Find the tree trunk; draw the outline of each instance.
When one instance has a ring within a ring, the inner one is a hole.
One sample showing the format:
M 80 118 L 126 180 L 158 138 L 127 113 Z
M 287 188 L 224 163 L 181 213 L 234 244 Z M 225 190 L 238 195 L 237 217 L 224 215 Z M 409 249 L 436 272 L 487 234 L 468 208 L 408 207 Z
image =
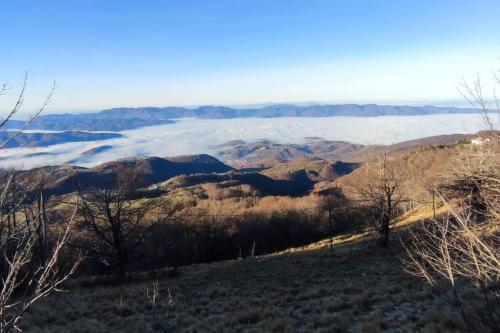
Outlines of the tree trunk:
M 46 211 L 44 197 L 41 191 L 37 199 L 38 217 L 38 225 L 36 230 L 37 232 L 38 238 L 39 254 L 41 263 L 45 263 L 47 256 L 47 242 L 46 240 L 47 228 Z
M 128 264 L 128 254 L 124 244 L 123 243 L 122 234 L 120 228 L 117 223 L 113 226 L 113 242 L 117 256 L 118 262 L 118 266 L 121 271 L 125 272 Z
M 329 225 L 329 231 L 328 229 L 329 236 L 330 250 L 334 249 L 333 248 L 333 227 L 332 214 L 331 210 L 328 211 Z
M 388 214 L 384 214 L 384 215 L 382 219 L 382 223 L 380 227 L 379 234 L 379 245 L 383 247 L 385 247 L 388 245 L 390 228 L 390 218 Z

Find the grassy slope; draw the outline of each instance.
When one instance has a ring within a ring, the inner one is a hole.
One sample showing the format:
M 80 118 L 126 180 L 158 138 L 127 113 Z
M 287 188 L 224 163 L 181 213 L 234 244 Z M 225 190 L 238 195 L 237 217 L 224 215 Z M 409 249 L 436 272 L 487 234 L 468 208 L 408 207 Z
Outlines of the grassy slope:
M 58 293 L 41 302 L 26 318 L 28 332 L 101 332 L 204 331 L 212 332 L 239 331 L 255 332 L 272 331 L 377 332 L 381 330 L 398 332 L 429 331 L 455 331 L 460 320 L 444 301 L 447 290 L 441 287 L 429 287 L 405 273 L 398 258 L 403 252 L 398 239 L 406 234 L 403 228 L 417 219 L 413 216 L 401 222 L 402 227 L 393 234 L 392 245 L 387 249 L 380 249 L 364 234 L 336 238 L 333 250 L 326 249 L 324 241 L 304 248 L 246 260 L 194 265 L 182 268 L 179 276 L 170 279 L 164 278 L 159 281 L 161 307 L 155 311 L 147 299 L 145 289 L 152 286 L 153 280 L 144 278 L 144 282 L 111 286 L 84 286 L 83 280 L 72 281 L 66 293 Z M 169 291 L 173 296 L 173 304 L 167 305 Z M 420 213 L 417 217 L 424 217 L 429 211 Z

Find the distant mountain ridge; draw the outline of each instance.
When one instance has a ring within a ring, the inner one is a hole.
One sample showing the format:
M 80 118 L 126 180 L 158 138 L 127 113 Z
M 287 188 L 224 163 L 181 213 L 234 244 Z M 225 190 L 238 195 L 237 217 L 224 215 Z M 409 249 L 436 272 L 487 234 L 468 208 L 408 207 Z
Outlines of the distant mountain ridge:
M 291 104 L 277 104 L 256 108 L 235 108 L 220 106 L 203 106 L 192 109 L 177 107 L 163 107 L 115 108 L 104 110 L 97 113 L 92 117 L 96 116 L 102 119 L 111 118 L 129 117 L 147 119 L 168 119 L 190 117 L 194 117 L 208 119 L 217 119 L 255 117 L 262 118 L 285 117 L 316 117 L 349 116 L 368 117 L 394 115 L 420 115 L 460 113 L 477 113 L 479 109 L 469 108 L 447 107 L 439 107 L 430 105 L 424 106 L 407 106 L 368 104 L 328 104 L 308 105 L 302 106 Z
M 50 132 L 35 133 L 31 132 L 25 132 L 17 133 L 14 131 L 0 131 L 0 142 L 5 142 L 12 137 L 7 143 L 4 148 L 33 147 L 46 147 L 52 145 L 71 142 L 76 142 L 95 141 L 119 138 L 123 137 L 120 133 L 92 133 L 80 131 L 67 131 L 50 133 Z
M 148 126 L 173 123 L 173 121 L 166 119 L 162 119 L 124 118 L 107 118 L 103 119 L 91 117 L 94 114 L 82 115 L 61 114 L 63 115 L 52 115 L 42 116 L 36 119 L 25 128 L 31 130 L 73 131 L 120 131 L 133 129 Z M 11 120 L 6 123 L 5 129 L 19 129 L 24 125 L 25 121 L 15 120 Z
M 387 105 L 367 104 L 363 105 L 355 104 L 334 104 L 309 105 L 278 104 L 255 108 L 234 108 L 222 106 L 203 106 L 195 108 L 173 107 L 142 107 L 132 108 L 126 107 L 109 109 L 94 113 L 68 114 L 55 114 L 38 117 L 26 129 L 56 130 L 117 131 L 128 130 L 146 126 L 172 123 L 172 119 L 191 117 L 205 119 L 225 119 L 254 117 L 259 118 L 294 117 L 328 117 L 343 116 L 370 117 L 394 115 L 404 115 L 411 116 L 420 115 L 477 113 L 479 109 L 469 108 L 427 106 Z M 17 120 L 11 120 L 6 125 L 6 129 L 20 128 L 24 122 Z

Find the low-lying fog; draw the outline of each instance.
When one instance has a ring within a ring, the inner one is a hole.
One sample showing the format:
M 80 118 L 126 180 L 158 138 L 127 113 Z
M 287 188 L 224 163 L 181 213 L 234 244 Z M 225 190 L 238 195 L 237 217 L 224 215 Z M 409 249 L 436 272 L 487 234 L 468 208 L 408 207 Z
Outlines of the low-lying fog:
M 464 133 L 473 133 L 482 129 L 481 116 L 471 114 L 448 114 L 446 115 L 412 116 L 353 117 L 307 118 L 276 118 L 200 119 L 181 119 L 172 124 L 153 126 L 122 132 L 124 138 L 90 142 L 68 143 L 42 148 L 23 148 L 7 149 L 0 152 L 0 167 L 30 168 L 37 166 L 63 164 L 73 160 L 73 164 L 84 166 L 92 166 L 104 162 L 132 156 L 170 156 L 188 154 L 207 153 L 217 156 L 218 146 L 232 140 L 243 140 L 249 142 L 266 139 L 282 143 L 304 143 L 307 137 L 318 137 L 328 140 L 339 140 L 362 144 L 389 144 L 419 138 L 443 134 Z M 81 153 L 95 147 L 109 145 L 113 147 L 98 154 L 82 157 Z

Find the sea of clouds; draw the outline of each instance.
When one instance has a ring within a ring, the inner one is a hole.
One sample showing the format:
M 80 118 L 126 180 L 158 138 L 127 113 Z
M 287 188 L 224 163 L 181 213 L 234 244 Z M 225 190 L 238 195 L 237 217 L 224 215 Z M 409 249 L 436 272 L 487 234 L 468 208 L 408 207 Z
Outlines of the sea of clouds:
M 482 119 L 478 114 L 451 114 L 446 115 L 412 116 L 351 117 L 305 118 L 269 118 L 209 119 L 179 119 L 173 124 L 146 127 L 122 132 L 123 138 L 90 142 L 67 143 L 41 148 L 24 148 L 6 149 L 0 152 L 0 167 L 31 168 L 36 166 L 64 164 L 74 159 L 73 164 L 88 167 L 116 159 L 135 156 L 158 156 L 162 157 L 179 155 L 205 153 L 217 156 L 218 146 L 233 140 L 242 140 L 250 142 L 266 139 L 281 143 L 304 143 L 308 137 L 317 137 L 329 140 L 339 140 L 362 144 L 388 144 L 435 135 L 461 133 L 473 133 L 482 129 Z M 113 149 L 92 156 L 82 157 L 81 153 L 89 149 L 109 144 Z

